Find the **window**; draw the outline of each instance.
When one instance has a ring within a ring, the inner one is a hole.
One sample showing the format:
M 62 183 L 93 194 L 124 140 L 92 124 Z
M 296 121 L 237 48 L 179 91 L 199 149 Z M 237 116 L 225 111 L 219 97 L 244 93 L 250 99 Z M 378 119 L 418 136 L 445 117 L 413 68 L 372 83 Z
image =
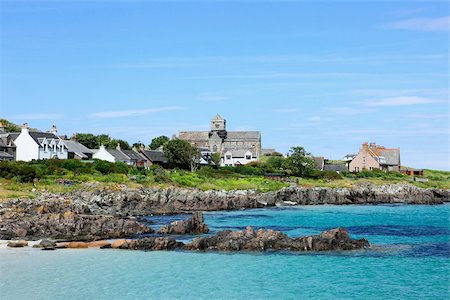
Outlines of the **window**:
M 220 124 L 216 123 L 215 126 L 217 128 L 221 127 L 220 126 Z
M 213 148 L 213 152 L 217 152 L 218 148 L 217 145 L 214 145 Z
M 231 155 L 226 155 L 226 159 L 229 160 L 232 158 Z
M 362 162 L 365 163 L 366 163 L 366 157 L 364 155 L 362 158 Z
M 251 160 L 252 156 L 253 155 L 246 155 L 246 158 L 247 160 Z

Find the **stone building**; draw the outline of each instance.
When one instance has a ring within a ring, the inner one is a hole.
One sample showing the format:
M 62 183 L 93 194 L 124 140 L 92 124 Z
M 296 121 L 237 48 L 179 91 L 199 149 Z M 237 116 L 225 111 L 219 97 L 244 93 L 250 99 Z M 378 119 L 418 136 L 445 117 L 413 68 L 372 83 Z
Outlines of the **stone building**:
M 193 145 L 199 148 L 207 148 L 213 153 L 219 153 L 221 156 L 221 166 L 232 166 L 243 165 L 260 159 L 261 153 L 261 133 L 258 131 L 227 131 L 226 126 L 226 120 L 219 115 L 216 115 L 211 121 L 211 126 L 210 131 L 180 131 L 178 138 L 189 142 Z

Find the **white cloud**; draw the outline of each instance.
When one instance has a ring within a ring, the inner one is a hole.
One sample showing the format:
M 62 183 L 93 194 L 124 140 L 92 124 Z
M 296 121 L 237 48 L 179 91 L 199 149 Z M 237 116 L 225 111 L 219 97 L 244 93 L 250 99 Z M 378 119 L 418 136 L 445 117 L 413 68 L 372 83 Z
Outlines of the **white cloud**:
M 180 107 L 162 107 L 160 108 L 147 109 L 131 110 L 109 111 L 102 112 L 98 112 L 90 114 L 89 117 L 94 118 L 110 118 L 129 117 L 133 117 L 145 115 L 153 113 L 161 112 L 172 111 L 184 110 L 186 108 Z
M 450 31 L 450 16 L 444 16 L 446 17 L 432 18 L 417 18 L 402 20 L 387 24 L 383 28 L 396 29 L 414 30 L 423 31 Z
M 64 115 L 60 114 L 38 113 L 34 113 L 32 114 L 21 114 L 8 117 L 8 119 L 17 120 L 23 120 L 27 121 L 28 120 L 51 120 L 62 119 Z
M 423 97 L 411 96 L 403 96 L 399 97 L 394 97 L 372 100 L 367 100 L 360 103 L 364 106 L 371 107 L 397 106 L 405 106 L 421 104 L 426 104 L 439 103 L 439 101 L 438 101 Z

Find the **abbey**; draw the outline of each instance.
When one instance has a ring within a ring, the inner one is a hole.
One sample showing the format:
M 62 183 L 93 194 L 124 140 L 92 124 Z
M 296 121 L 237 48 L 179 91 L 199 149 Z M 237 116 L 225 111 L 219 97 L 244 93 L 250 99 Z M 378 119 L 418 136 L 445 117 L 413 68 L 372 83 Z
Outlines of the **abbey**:
M 227 131 L 226 126 L 226 120 L 219 115 L 216 115 L 211 121 L 211 126 L 210 131 L 179 131 L 179 138 L 187 141 L 199 148 L 202 151 L 210 151 L 213 153 L 219 153 L 221 156 L 221 166 L 230 166 L 243 165 L 253 161 L 259 161 L 261 154 L 261 133 L 258 131 Z

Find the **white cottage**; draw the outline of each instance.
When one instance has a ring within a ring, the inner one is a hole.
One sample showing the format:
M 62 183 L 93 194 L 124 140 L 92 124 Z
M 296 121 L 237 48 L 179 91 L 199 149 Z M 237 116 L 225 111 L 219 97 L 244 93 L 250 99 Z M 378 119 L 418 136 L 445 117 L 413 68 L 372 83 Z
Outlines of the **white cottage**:
M 27 161 L 45 159 L 68 159 L 68 149 L 63 140 L 56 135 L 56 128 L 54 125 L 51 132 L 47 133 L 41 132 L 33 132 L 28 130 L 28 124 L 24 124 L 20 134 L 13 140 L 16 147 L 16 161 Z

